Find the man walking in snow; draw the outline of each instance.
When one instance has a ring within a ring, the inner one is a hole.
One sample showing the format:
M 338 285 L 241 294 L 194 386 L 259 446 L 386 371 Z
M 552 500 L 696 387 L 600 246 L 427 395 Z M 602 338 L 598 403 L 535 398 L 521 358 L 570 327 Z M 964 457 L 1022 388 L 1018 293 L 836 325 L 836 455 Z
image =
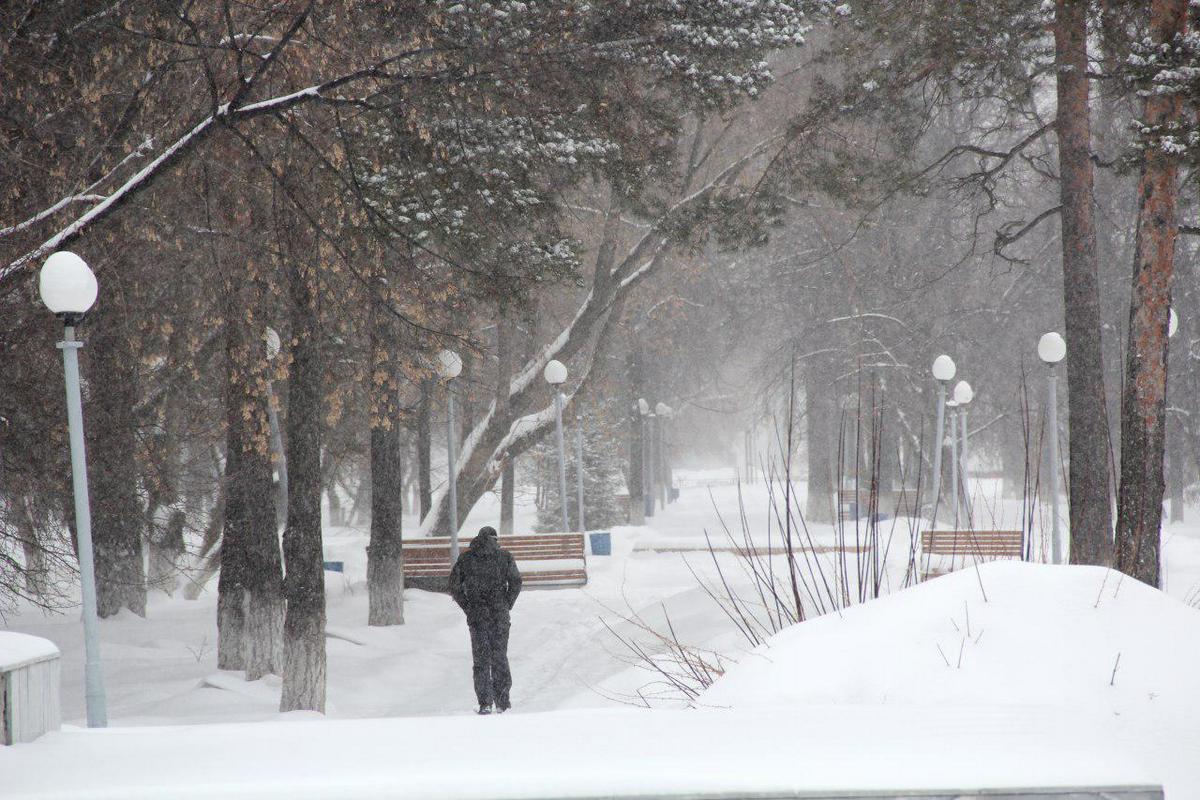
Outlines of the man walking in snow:
M 489 526 L 481 529 L 466 552 L 461 554 L 450 574 L 450 595 L 466 614 L 471 639 L 474 685 L 481 714 L 491 714 L 494 705 L 497 712 L 504 712 L 511 707 L 509 696 L 511 677 L 507 655 L 511 610 L 521 589 L 521 577 L 511 553 L 499 547 L 496 530 Z

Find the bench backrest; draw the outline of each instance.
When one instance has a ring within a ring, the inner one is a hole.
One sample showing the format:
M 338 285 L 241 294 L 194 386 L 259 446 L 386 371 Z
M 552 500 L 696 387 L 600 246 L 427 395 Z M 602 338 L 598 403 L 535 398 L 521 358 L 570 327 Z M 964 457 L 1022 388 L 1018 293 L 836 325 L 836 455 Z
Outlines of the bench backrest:
M 1021 558 L 1023 554 L 1024 535 L 1022 530 L 975 530 L 949 531 L 922 531 L 921 543 L 923 553 L 933 555 L 970 555 L 984 557 Z
M 501 536 L 497 538 L 500 547 L 510 552 L 517 562 L 578 561 L 578 565 L 566 565 L 560 569 L 541 570 L 535 569 L 521 569 L 525 582 L 586 582 L 584 535 L 580 533 Z M 430 537 L 403 542 L 404 572 L 407 577 L 444 577 L 450 574 L 450 537 Z M 469 546 L 470 538 L 460 539 L 460 546 L 464 551 Z

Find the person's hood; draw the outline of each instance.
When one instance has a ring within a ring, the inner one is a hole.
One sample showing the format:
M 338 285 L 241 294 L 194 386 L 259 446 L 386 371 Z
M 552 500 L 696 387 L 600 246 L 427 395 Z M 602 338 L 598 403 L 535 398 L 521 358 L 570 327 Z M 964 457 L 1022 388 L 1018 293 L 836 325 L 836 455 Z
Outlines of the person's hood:
M 482 550 L 487 549 L 498 548 L 498 541 L 496 536 L 488 534 L 480 534 L 476 535 L 472 540 L 470 545 L 471 549 Z

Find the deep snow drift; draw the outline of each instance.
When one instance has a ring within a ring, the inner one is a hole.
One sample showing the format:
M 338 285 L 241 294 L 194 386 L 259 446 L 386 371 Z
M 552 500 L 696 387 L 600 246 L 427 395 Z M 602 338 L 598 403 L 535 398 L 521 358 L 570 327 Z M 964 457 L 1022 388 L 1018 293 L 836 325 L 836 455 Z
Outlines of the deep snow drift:
M 880 599 L 783 630 L 713 685 L 701 698 L 705 704 L 739 709 L 792 707 L 800 711 L 830 705 L 908 708 L 914 720 L 948 709 L 976 709 L 982 719 L 1005 708 L 1018 717 L 1028 713 L 1031 734 L 1047 713 L 1069 718 L 1091 716 L 1112 734 L 1120 762 L 1146 769 L 1168 788 L 1168 797 L 1200 797 L 1200 626 L 1200 612 L 1146 585 L 1104 568 L 995 562 L 948 575 Z M 1066 742 L 1051 755 L 1066 759 L 1091 757 L 1074 742 Z

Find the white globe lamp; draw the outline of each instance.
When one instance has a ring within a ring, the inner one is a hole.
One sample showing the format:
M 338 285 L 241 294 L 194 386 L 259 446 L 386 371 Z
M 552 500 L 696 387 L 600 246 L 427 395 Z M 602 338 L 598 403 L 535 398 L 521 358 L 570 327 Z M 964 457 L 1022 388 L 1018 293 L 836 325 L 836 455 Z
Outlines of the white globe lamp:
M 272 327 L 267 327 L 264 333 L 263 338 L 266 349 L 268 360 L 274 360 L 279 354 L 281 350 L 281 340 L 279 335 Z
M 460 375 L 463 366 L 461 357 L 455 352 L 448 349 L 444 349 L 438 354 L 437 361 L 437 370 L 439 375 L 446 380 L 452 380 Z
M 954 400 L 957 405 L 966 405 L 973 401 L 974 393 L 973 389 L 967 381 L 963 380 L 957 383 L 954 388 L 953 395 Z
M 1066 343 L 1062 336 L 1056 332 L 1048 332 L 1040 338 L 1037 349 L 1039 358 L 1048 365 L 1053 365 L 1062 361 L 1066 354 Z
M 952 358 L 949 355 L 943 354 L 937 357 L 933 363 L 932 368 L 932 373 L 936 380 L 947 382 L 953 379 L 956 373 L 956 366 Z
M 39 290 L 42 301 L 50 311 L 65 318 L 79 318 L 89 310 L 97 299 L 98 287 L 94 274 L 83 259 L 69 251 L 54 252 L 46 261 L 39 275 Z
M 1178 316 L 1175 310 L 1172 307 L 1169 312 L 1168 336 L 1173 337 L 1177 331 L 1179 322 Z
M 567 378 L 567 368 L 559 360 L 551 360 L 546 366 L 543 374 L 546 381 L 553 386 L 558 386 L 564 383 Z

